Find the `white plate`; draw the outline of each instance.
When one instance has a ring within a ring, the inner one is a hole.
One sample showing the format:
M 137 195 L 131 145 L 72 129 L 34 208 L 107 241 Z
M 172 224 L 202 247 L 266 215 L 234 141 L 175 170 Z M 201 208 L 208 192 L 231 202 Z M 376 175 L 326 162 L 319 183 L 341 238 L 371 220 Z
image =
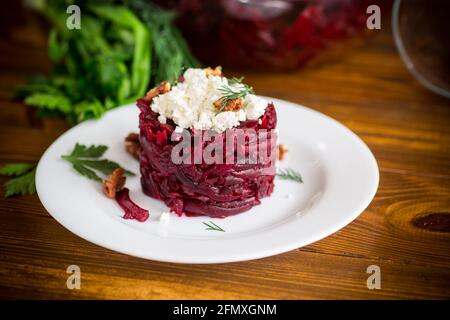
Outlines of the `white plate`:
M 108 112 L 99 120 L 85 122 L 72 128 L 56 140 L 43 155 L 38 165 L 36 176 L 36 186 L 40 200 L 51 215 L 66 228 L 81 237 L 96 244 L 122 253 L 153 260 L 182 263 L 219 263 L 248 260 L 270 256 L 292 250 L 319 240 L 339 230 L 356 218 L 369 204 L 377 190 L 379 175 L 376 160 L 366 145 L 351 131 L 336 121 L 316 111 L 288 102 L 271 98 L 265 98 L 277 107 L 280 142 L 288 147 L 289 151 L 285 159 L 280 163 L 280 167 L 291 167 L 302 173 L 304 184 L 276 179 L 275 190 L 270 198 L 263 199 L 262 204 L 245 213 L 223 219 L 213 219 L 206 217 L 181 217 L 171 214 L 169 225 L 163 228 L 158 216 L 169 209 L 161 202 L 146 196 L 141 191 L 139 175 L 127 179 L 127 185 L 132 199 L 143 208 L 149 209 L 151 216 L 145 223 L 122 219 L 123 212 L 117 204 L 102 194 L 101 185 L 77 174 L 68 163 L 61 159 L 61 155 L 69 153 L 77 142 L 84 144 L 104 144 L 110 146 L 104 157 L 118 162 L 128 169 L 139 173 L 139 163 L 124 151 L 124 137 L 130 132 L 138 132 L 138 108 L 133 105 L 121 107 Z M 215 221 L 225 232 L 207 230 L 203 222 Z

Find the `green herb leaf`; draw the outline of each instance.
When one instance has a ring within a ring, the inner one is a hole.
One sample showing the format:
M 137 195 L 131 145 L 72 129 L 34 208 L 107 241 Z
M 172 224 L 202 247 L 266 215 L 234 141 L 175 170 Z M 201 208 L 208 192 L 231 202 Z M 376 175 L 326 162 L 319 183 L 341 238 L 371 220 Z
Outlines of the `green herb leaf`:
M 88 147 L 87 146 L 76 143 L 75 147 L 70 155 L 72 157 L 94 158 L 98 158 L 102 156 L 106 151 L 109 148 L 105 145 L 92 145 Z
M 76 171 L 82 175 L 94 181 L 102 181 L 102 178 L 96 173 L 99 172 L 105 175 L 110 175 L 113 171 L 122 166 L 113 161 L 105 159 L 98 159 L 104 154 L 108 147 L 104 145 L 95 145 L 87 146 L 76 143 L 76 144 L 73 150 L 70 154 L 61 156 L 63 159 L 71 163 Z M 136 175 L 132 172 L 125 169 L 125 173 L 129 175 Z
M 19 89 L 20 98 L 25 98 L 26 104 L 40 109 L 39 116 L 64 116 L 73 123 L 101 117 L 105 111 L 126 103 L 133 102 L 144 95 L 147 90 L 164 80 L 174 79 L 182 67 L 198 67 L 199 63 L 192 55 L 185 41 L 174 24 L 175 14 L 149 1 L 143 0 L 129 0 L 77 1 L 83 14 L 81 30 L 68 30 L 66 26 L 66 6 L 74 1 L 47 0 L 39 1 L 38 10 L 49 20 L 51 27 L 48 40 L 48 55 L 53 62 L 54 67 L 48 78 L 41 79 Z
M 72 161 L 73 167 L 77 172 L 86 177 L 92 180 L 101 182 L 102 180 L 94 171 L 84 166 L 79 164 L 75 161 L 73 163 Z
M 24 101 L 25 104 L 37 107 L 42 108 L 53 110 L 58 110 L 64 113 L 69 113 L 71 110 L 71 104 L 69 100 L 65 96 L 57 94 L 39 93 L 34 93 L 26 98 Z
M 121 167 L 118 163 L 105 159 L 101 159 L 103 160 L 79 160 L 78 163 L 85 166 L 98 171 L 106 175 L 110 175 L 116 169 Z M 125 173 L 129 175 L 134 176 L 135 174 L 125 169 Z
M 185 67 L 200 67 L 199 62 L 192 55 L 185 41 L 179 31 L 174 25 L 174 20 L 176 16 L 175 12 L 168 11 L 149 1 L 141 0 L 126 1 L 130 7 L 146 25 L 151 30 L 152 50 L 152 83 L 157 84 L 164 80 L 175 80 L 180 73 L 178 72 Z
M 5 197 L 10 197 L 16 195 L 34 194 L 36 192 L 35 183 L 35 174 L 36 170 L 35 168 L 27 173 L 12 179 L 6 182 L 5 185 L 6 190 Z
M 288 169 L 280 169 L 278 173 L 276 175 L 281 178 L 279 179 L 285 180 L 289 180 L 294 181 L 299 183 L 303 183 L 303 180 L 301 174 L 294 170 L 290 168 L 286 168 Z
M 86 100 L 79 103 L 74 106 L 74 114 L 75 112 L 77 122 L 81 122 L 85 120 L 93 118 L 96 119 L 101 117 L 105 111 L 105 107 L 98 101 L 96 100 L 92 101 L 88 101 Z
M 219 109 L 217 113 L 222 112 L 226 105 L 229 100 L 238 99 L 244 98 L 245 96 L 254 92 L 252 87 L 242 83 L 243 76 L 242 78 L 234 78 L 230 79 L 228 85 L 222 85 L 218 90 L 223 94 L 219 99 L 221 100 L 221 104 Z
M 239 78 L 234 77 L 229 79 L 228 80 L 228 84 L 231 85 L 242 84 L 242 82 L 244 78 L 243 76 Z
M 143 93 L 147 88 L 150 76 L 151 40 L 151 35 L 149 29 L 136 17 L 134 13 L 125 7 L 105 5 L 93 5 L 89 8 L 101 18 L 112 22 L 122 27 L 129 28 L 133 31 L 135 41 L 131 71 L 131 89 L 133 93 L 137 97 Z
M 202 223 L 208 227 L 204 230 L 211 230 L 216 231 L 225 232 L 225 230 L 218 226 L 218 225 L 211 221 L 209 221 L 209 223 L 204 222 Z
M 66 49 L 65 43 L 62 45 L 59 43 L 57 38 L 58 36 L 56 30 L 51 30 L 49 34 L 48 43 L 48 53 L 50 58 L 53 62 L 57 62 L 61 60 L 64 55 L 67 48 Z
M 11 163 L 13 164 L 8 164 L 0 168 L 0 175 L 13 176 L 18 176 L 24 174 L 30 170 L 31 169 L 35 167 L 35 165 L 27 163 Z

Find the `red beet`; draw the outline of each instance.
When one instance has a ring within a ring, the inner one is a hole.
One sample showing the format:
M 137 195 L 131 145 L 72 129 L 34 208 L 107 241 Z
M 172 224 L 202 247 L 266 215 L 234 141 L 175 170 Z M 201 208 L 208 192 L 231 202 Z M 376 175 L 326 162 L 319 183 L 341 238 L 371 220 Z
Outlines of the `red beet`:
M 212 217 L 222 218 L 249 210 L 253 206 L 260 204 L 260 199 L 268 196 L 273 192 L 275 171 L 273 157 L 265 161 L 259 161 L 255 164 L 228 164 L 222 163 L 204 164 L 175 164 L 171 158 L 172 149 L 179 143 L 170 139 L 175 125 L 170 119 L 166 124 L 162 124 L 157 120 L 158 114 L 152 111 L 148 102 L 138 99 L 137 104 L 141 111 L 139 118 L 140 128 L 140 141 L 141 147 L 140 160 L 141 182 L 144 193 L 154 198 L 162 200 L 169 206 L 172 211 L 181 216 L 183 212 L 188 216 L 206 215 Z M 269 104 L 263 116 L 258 120 L 242 122 L 238 129 L 254 129 L 257 133 L 263 129 L 273 132 L 276 126 L 276 112 L 273 104 Z M 265 143 L 267 148 L 273 154 L 276 143 L 260 141 L 258 145 L 251 145 L 247 140 L 246 145 L 251 151 Z M 218 139 L 224 139 L 227 131 L 218 136 Z M 209 142 L 204 142 L 201 149 L 207 146 Z
M 134 219 L 140 222 L 145 222 L 149 217 L 149 211 L 144 209 L 140 207 L 131 200 L 129 196 L 129 188 L 125 188 L 118 192 L 117 191 L 115 198 L 120 207 L 124 210 L 125 214 L 123 217 L 125 219 Z

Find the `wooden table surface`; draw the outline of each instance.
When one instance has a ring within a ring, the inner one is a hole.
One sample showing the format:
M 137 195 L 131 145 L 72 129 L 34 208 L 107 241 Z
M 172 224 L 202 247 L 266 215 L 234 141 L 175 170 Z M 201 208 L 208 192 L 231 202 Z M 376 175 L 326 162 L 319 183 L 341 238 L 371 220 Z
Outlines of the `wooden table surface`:
M 450 298 L 450 101 L 433 95 L 416 82 L 405 68 L 396 52 L 388 25 L 380 31 L 374 31 L 366 40 L 331 51 L 303 70 L 292 73 L 245 73 L 246 78 L 255 88 L 258 93 L 303 104 L 337 119 L 359 135 L 368 145 L 377 159 L 380 170 L 380 185 L 374 201 L 355 221 L 336 233 L 311 245 L 280 255 L 248 262 L 213 265 L 183 265 L 148 261 L 113 252 L 90 243 L 69 232 L 48 214 L 35 195 L 0 200 L 0 298 L 90 298 L 147 299 L 277 299 L 346 298 L 351 299 Z M 49 72 L 51 65 L 47 58 L 45 31 L 27 23 L 19 23 L 0 37 L 0 164 L 12 162 L 37 162 L 45 149 L 69 127 L 64 121 L 56 119 L 40 119 L 20 102 L 11 100 L 16 85 L 24 82 L 28 74 Z M 381 290 L 369 290 L 366 286 L 368 265 L 378 265 L 381 269 Z M 81 290 L 66 289 L 68 265 L 81 266 Z

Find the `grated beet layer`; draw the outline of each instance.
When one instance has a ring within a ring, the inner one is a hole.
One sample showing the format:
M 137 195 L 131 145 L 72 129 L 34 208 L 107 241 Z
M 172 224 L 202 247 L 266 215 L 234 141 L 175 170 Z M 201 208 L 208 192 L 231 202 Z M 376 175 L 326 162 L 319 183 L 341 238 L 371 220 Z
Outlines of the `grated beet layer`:
M 178 142 L 171 141 L 171 136 L 176 124 L 169 120 L 164 124 L 157 121 L 158 114 L 152 111 L 149 102 L 139 99 L 137 105 L 141 111 L 139 118 L 140 130 L 139 140 L 141 145 L 140 160 L 141 182 L 144 193 L 154 198 L 164 201 L 172 211 L 181 216 L 183 212 L 188 216 L 196 216 L 203 215 L 218 218 L 222 218 L 244 212 L 256 205 L 260 204 L 260 199 L 268 196 L 273 192 L 275 171 L 273 156 L 269 161 L 252 164 L 175 164 L 171 159 L 171 151 Z M 273 104 L 269 104 L 263 116 L 258 120 L 242 122 L 238 129 L 254 129 L 257 133 L 262 129 L 271 130 L 276 128 L 276 112 Z M 272 151 L 276 147 L 276 143 L 268 143 L 267 148 Z M 258 146 L 256 145 L 251 146 L 247 140 L 246 144 L 250 149 Z M 220 140 L 225 138 L 225 132 L 219 136 Z M 202 147 L 206 147 L 207 141 Z

